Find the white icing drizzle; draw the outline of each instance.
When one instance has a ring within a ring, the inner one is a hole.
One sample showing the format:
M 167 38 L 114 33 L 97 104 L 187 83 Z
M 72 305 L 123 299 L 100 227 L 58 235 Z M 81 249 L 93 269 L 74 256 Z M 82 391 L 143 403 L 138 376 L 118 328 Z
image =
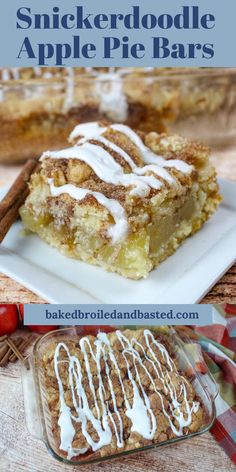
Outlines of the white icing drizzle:
M 63 106 L 63 110 L 65 113 L 72 107 L 74 103 L 75 87 L 75 83 L 74 70 L 71 66 L 67 68 L 65 68 L 66 72 L 65 81 L 66 81 L 66 85 L 65 98 Z M 15 80 L 19 80 L 20 78 L 19 68 L 1 68 L 1 81 L 8 81 L 12 79 Z M 45 79 L 50 79 L 54 77 L 54 76 L 51 71 L 48 71 L 47 68 L 33 67 L 34 73 L 37 78 L 42 77 Z M 4 97 L 3 91 L 0 95 L 0 101 L 3 101 Z M 27 91 L 26 96 L 27 99 L 31 98 L 31 94 Z M 40 87 L 38 90 L 41 91 Z M 55 77 L 57 77 L 56 73 Z
M 11 68 L 11 72 L 14 80 L 19 80 L 19 69 L 15 67 L 16 68 Z
M 1 73 L 1 80 L 3 81 L 16 80 L 16 81 L 20 79 L 20 68 L 16 67 L 11 67 L 13 68 L 2 68 L 0 69 Z M 37 76 L 42 75 L 41 69 L 37 67 L 34 68 L 35 74 Z
M 106 182 L 114 185 L 135 186 L 130 192 L 131 195 L 135 195 L 142 197 L 149 195 L 151 188 L 159 190 L 162 186 L 162 182 L 152 175 L 144 175 L 148 172 L 151 172 L 167 181 L 170 184 L 175 184 L 175 179 L 165 168 L 172 167 L 176 168 L 183 173 L 188 173 L 192 170 L 191 166 L 179 160 L 171 160 L 167 161 L 162 157 L 155 154 L 143 144 L 141 138 L 129 128 L 124 125 L 126 135 L 131 139 L 141 152 L 146 165 L 142 167 L 138 167 L 132 159 L 124 150 L 101 135 L 105 132 L 107 128 L 99 126 L 97 122 L 78 125 L 70 135 L 70 139 L 76 139 L 76 136 L 84 136 L 78 140 L 78 145 L 60 151 L 46 152 L 42 155 L 41 160 L 47 157 L 57 159 L 78 159 L 89 165 L 100 179 Z M 133 172 L 131 173 L 125 173 L 121 165 L 117 163 L 111 154 L 101 146 L 89 143 L 89 139 L 94 139 L 99 143 L 103 144 L 109 149 L 119 154 L 129 165 Z M 123 133 L 123 125 L 112 125 L 111 127 Z
M 2 68 L 0 69 L 1 75 L 0 74 L 1 81 L 10 81 L 12 76 L 14 80 L 19 80 L 19 69 L 17 68 Z M 3 102 L 5 98 L 5 90 L 3 86 L 0 86 L 0 102 Z
M 66 158 L 66 159 L 71 158 L 77 159 L 89 165 L 100 179 L 110 184 L 117 185 L 122 185 L 127 187 L 134 186 L 134 187 L 130 192 L 131 195 L 136 195 L 140 197 L 146 197 L 150 192 L 150 188 L 159 189 L 162 185 L 162 183 L 152 176 L 138 175 L 135 173 L 125 174 L 121 165 L 116 162 L 115 160 L 106 150 L 99 146 L 86 142 L 80 146 L 75 146 L 64 150 L 44 153 L 42 159 L 46 157 L 57 159 Z
M 53 179 L 48 179 L 48 183 L 50 188 L 50 192 L 53 197 L 57 197 L 65 193 L 71 196 L 74 200 L 80 201 L 84 199 L 87 195 L 92 195 L 98 202 L 100 204 L 105 207 L 114 219 L 114 224 L 110 225 L 107 234 L 111 238 L 112 244 L 116 244 L 119 241 L 123 240 L 127 236 L 128 230 L 128 223 L 125 210 L 116 199 L 108 199 L 106 196 L 99 192 L 95 192 L 82 188 L 77 187 L 72 184 L 66 184 L 62 186 L 56 187 L 53 182 Z
M 127 98 L 123 90 L 123 83 L 122 78 L 119 73 L 119 71 L 113 72 L 112 71 L 104 74 L 99 74 L 96 79 L 96 90 L 99 100 L 99 111 L 107 116 L 110 120 L 115 121 L 126 121 L 127 118 L 128 108 Z
M 82 137 L 90 139 L 96 139 L 100 136 L 106 131 L 107 127 L 101 126 L 100 126 L 98 122 L 87 122 L 89 123 L 84 123 L 77 125 L 71 133 L 69 137 L 69 140 L 74 140 L 79 137 Z
M 65 78 L 67 86 L 66 87 L 66 95 L 63 108 L 64 112 L 66 112 L 72 107 L 74 103 L 75 83 L 74 70 L 72 67 L 68 67 L 67 69 L 66 67 L 67 75 Z
M 193 166 L 190 165 L 181 160 L 177 159 L 166 160 L 161 156 L 155 153 L 145 145 L 139 135 L 126 125 L 122 124 L 112 124 L 110 128 L 123 134 L 137 147 L 142 156 L 144 163 L 148 165 L 152 164 L 160 168 L 175 168 L 184 174 L 188 174 L 192 172 Z M 69 139 L 72 141 L 80 137 L 78 143 L 80 143 L 82 137 L 86 138 L 86 140 L 92 139 L 96 139 L 108 130 L 109 126 L 107 127 L 101 126 L 96 122 L 91 122 L 89 123 L 81 124 L 76 126 L 70 135 Z M 127 159 L 127 152 L 126 157 L 124 157 L 124 151 L 120 147 L 116 146 L 117 150 L 127 161 L 129 163 Z M 110 142 L 110 148 L 112 149 L 113 143 Z M 135 166 L 134 162 L 132 166 Z M 141 168 L 144 169 L 145 167 Z
M 39 67 L 34 67 L 34 69 L 36 77 L 40 77 L 42 74 L 41 68 Z
M 139 136 L 127 126 L 118 124 L 111 125 L 111 128 L 126 135 L 134 144 L 140 152 L 145 163 L 144 167 L 139 167 L 128 154 L 122 148 L 103 136 L 108 127 L 101 126 L 98 122 L 90 122 L 92 123 L 80 124 L 74 129 L 70 136 L 70 140 L 74 140 L 79 139 L 77 145 L 58 151 L 47 151 L 41 156 L 40 161 L 46 158 L 59 159 L 77 159 L 87 164 L 101 180 L 109 184 L 130 187 L 129 194 L 141 198 L 147 197 L 150 193 L 151 189 L 159 190 L 163 185 L 163 181 L 158 178 L 159 177 L 171 185 L 175 185 L 177 180 L 165 169 L 173 167 L 184 173 L 190 173 L 193 167 L 177 159 L 166 161 L 162 156 L 158 156 L 145 146 L 143 142 Z M 83 199 L 88 193 L 93 194 L 98 201 L 112 211 L 111 213 L 115 220 L 115 225 L 109 228 L 108 234 L 112 236 L 112 240 L 113 244 L 124 238 L 127 233 L 128 224 L 125 211 L 119 203 L 107 198 L 100 193 L 78 188 L 73 185 L 69 184 L 62 187 L 52 187 L 52 183 L 50 186 L 51 193 L 59 195 L 63 193 L 68 193 L 79 201 Z M 115 159 L 109 150 L 116 153 L 121 156 L 130 167 L 132 172 L 126 174 L 123 168 Z M 97 144 L 88 142 L 92 139 L 96 140 Z
M 96 137 L 96 141 L 100 143 L 105 145 L 108 149 L 110 149 L 115 152 L 121 155 L 122 158 L 128 163 L 132 170 L 136 170 L 136 166 L 137 167 L 134 162 L 128 154 L 120 147 L 114 143 L 110 141 L 106 138 L 102 136 L 98 136 L 100 137 Z M 80 139 L 79 143 L 84 141 Z
M 144 161 L 147 164 L 151 164 L 158 165 L 161 167 L 169 167 L 175 168 L 184 174 L 192 173 L 193 167 L 181 160 L 175 159 L 170 160 L 166 160 L 161 156 L 159 156 L 152 151 L 146 146 L 144 144 L 140 137 L 129 127 L 125 125 L 121 124 L 115 124 L 110 126 L 111 128 L 126 135 L 138 148 L 140 151 Z
M 10 80 L 10 73 L 11 69 L 6 68 L 2 68 L 2 69 L 1 73 L 2 71 L 1 77 L 2 81 L 6 81 Z
M 121 148 L 107 139 L 101 136 L 101 137 L 96 138 L 96 141 L 100 142 L 106 146 L 107 147 L 121 155 L 125 161 L 129 164 L 134 173 L 138 175 L 143 175 L 147 172 L 150 171 L 158 176 L 162 177 L 162 178 L 170 183 L 174 183 L 175 179 L 164 169 L 159 166 L 155 165 L 148 165 L 141 167 L 136 166 L 134 162 L 126 152 Z
M 123 421 L 119 411 L 111 373 L 111 367 L 116 370 L 120 388 L 123 396 L 124 406 L 124 413 L 132 422 L 131 431 L 139 433 L 143 438 L 153 440 L 157 427 L 156 418 L 142 383 L 141 376 L 142 370 L 148 376 L 152 389 L 160 398 L 162 411 L 175 435 L 180 436 L 184 434 L 183 428 L 188 427 L 192 421 L 192 413 L 196 413 L 199 408 L 199 402 L 192 402 L 191 407 L 188 401 L 186 388 L 187 380 L 180 375 L 180 394 L 183 398 L 182 405 L 178 402 L 178 395 L 174 384 L 170 376 L 174 374 L 179 375 L 173 362 L 166 349 L 160 342 L 156 341 L 153 335 L 149 330 L 144 330 L 145 347 L 134 337 L 130 340 L 119 330 L 115 334 L 122 347 L 121 354 L 125 361 L 127 377 L 133 390 L 132 402 L 128 399 L 122 377 L 120 368 L 107 334 L 98 333 L 93 349 L 88 337 L 83 337 L 79 342 L 84 361 L 85 377 L 83 377 L 83 373 L 79 359 L 75 356 L 71 355 L 66 344 L 62 342 L 57 345 L 54 356 L 54 367 L 59 389 L 60 412 L 58 422 L 60 429 L 60 448 L 67 452 L 68 458 L 85 453 L 90 447 L 94 452 L 104 446 L 111 444 L 112 438 L 112 428 L 115 435 L 117 447 L 121 449 L 124 445 L 123 434 Z M 66 402 L 64 389 L 59 370 L 59 363 L 67 363 L 69 384 L 71 390 L 73 406 L 77 415 L 73 414 Z M 74 449 L 72 444 L 75 434 L 75 428 L 73 423 L 81 423 L 81 431 L 89 446 L 79 449 Z M 170 399 L 168 412 L 164 405 L 163 395 L 156 387 L 155 379 L 160 380 L 163 386 L 164 392 Z M 101 374 L 101 362 L 104 362 L 106 378 L 110 396 L 110 402 L 107 401 L 107 394 Z M 87 378 L 89 391 L 92 396 L 93 409 L 91 410 L 83 382 Z M 97 434 L 98 440 L 93 440 L 88 431 L 88 421 L 90 421 Z M 153 344 L 169 368 L 163 366 L 152 348 Z M 91 370 L 91 360 L 96 366 L 96 373 L 93 377 Z M 66 351 L 66 359 L 60 360 L 60 350 Z M 145 361 L 144 366 L 140 353 L 140 348 L 143 353 Z M 98 386 L 94 384 L 94 378 L 98 379 Z M 139 351 L 134 347 L 138 346 Z M 154 370 L 155 374 L 150 374 Z

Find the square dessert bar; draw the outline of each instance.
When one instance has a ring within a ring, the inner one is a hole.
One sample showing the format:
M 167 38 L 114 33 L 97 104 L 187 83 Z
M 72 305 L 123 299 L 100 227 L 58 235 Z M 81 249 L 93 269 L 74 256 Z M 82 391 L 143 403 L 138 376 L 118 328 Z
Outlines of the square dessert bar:
M 34 174 L 30 183 L 30 193 L 20 211 L 21 217 L 27 228 L 36 233 L 46 242 L 58 248 L 69 256 L 94 264 L 132 279 L 139 279 L 148 275 L 150 271 L 175 251 L 184 240 L 201 228 L 203 224 L 216 210 L 220 201 L 219 191 L 215 171 L 209 160 L 209 150 L 203 145 L 191 142 L 179 136 L 169 136 L 165 134 L 137 132 L 125 125 L 119 124 L 106 125 L 102 122 L 93 122 L 78 125 L 70 135 L 71 147 L 57 151 L 47 151 L 42 155 L 40 171 Z
M 95 336 L 66 338 L 49 343 L 42 357 L 42 372 L 45 394 L 48 410 L 47 416 L 53 438 L 51 445 L 57 454 L 70 460 L 96 459 L 154 444 L 164 442 L 200 431 L 206 423 L 207 414 L 188 377 L 180 371 L 169 336 L 145 329 L 117 331 L 108 334 L 100 332 Z

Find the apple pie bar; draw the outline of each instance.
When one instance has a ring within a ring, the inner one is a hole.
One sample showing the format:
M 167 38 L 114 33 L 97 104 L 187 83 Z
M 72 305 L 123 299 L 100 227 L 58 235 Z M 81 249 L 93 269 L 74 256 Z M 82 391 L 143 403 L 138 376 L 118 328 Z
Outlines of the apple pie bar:
M 111 456 L 126 451 L 133 451 L 145 446 L 162 443 L 200 431 L 206 422 L 207 414 L 201 400 L 196 394 L 190 379 L 181 371 L 168 335 L 158 333 L 148 329 L 128 330 L 122 331 L 118 330 L 108 334 L 100 331 L 96 337 L 91 335 L 63 339 L 49 343 L 42 357 L 42 372 L 44 376 L 44 390 L 48 408 L 49 426 L 53 436 L 51 444 L 58 455 L 71 461 L 94 459 Z
M 30 193 L 19 213 L 26 227 L 35 232 L 45 241 L 69 256 L 97 265 L 131 279 L 139 279 L 148 276 L 149 272 L 174 252 L 185 239 L 200 229 L 203 224 L 216 210 L 220 201 L 219 191 L 215 171 L 209 160 L 209 150 L 203 145 L 191 142 L 179 136 L 165 134 L 138 132 L 123 124 L 107 124 L 103 122 L 91 122 L 78 125 L 70 135 L 70 147 L 62 150 L 44 152 L 40 160 L 40 170 L 31 177 Z

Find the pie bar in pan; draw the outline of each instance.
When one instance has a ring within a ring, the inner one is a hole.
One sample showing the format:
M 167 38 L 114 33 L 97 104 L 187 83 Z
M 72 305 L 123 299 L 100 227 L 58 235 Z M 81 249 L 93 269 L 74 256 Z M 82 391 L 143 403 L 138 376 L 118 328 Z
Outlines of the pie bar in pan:
M 180 371 L 168 335 L 158 334 L 147 329 L 131 330 L 118 331 L 107 334 L 100 332 L 96 337 L 91 335 L 74 338 L 69 337 L 58 342 L 50 342 L 42 356 L 42 370 L 44 377 L 44 394 L 48 407 L 54 446 L 58 455 L 69 460 L 77 460 L 84 457 L 88 459 L 97 459 L 186 436 L 201 431 L 207 420 L 207 414 L 201 399 L 197 396 L 190 379 Z
M 93 122 L 76 126 L 70 137 L 74 146 L 58 151 L 47 151 L 41 156 L 41 169 L 32 176 L 30 183 L 30 193 L 19 212 L 26 227 L 40 236 L 43 240 L 62 251 L 67 255 L 100 266 L 129 278 L 136 279 L 147 277 L 148 273 L 176 250 L 183 240 L 200 229 L 203 224 L 216 210 L 220 201 L 215 171 L 209 161 L 209 152 L 207 148 L 199 144 L 189 142 L 184 138 L 164 134 L 136 132 L 125 125 L 115 124 L 107 126 L 102 123 Z
M 16 69 L 0 69 L 0 122 L 1 130 L 0 153 L 0 162 L 12 163 L 39 156 L 46 149 L 56 149 L 67 146 L 67 137 L 76 124 L 99 119 L 105 119 L 113 121 L 124 122 L 130 126 L 159 132 L 164 130 L 163 117 L 169 114 L 175 97 L 176 91 L 161 90 L 158 83 L 154 84 L 151 88 L 147 77 L 142 80 L 142 73 L 132 75 L 128 69 L 116 71 L 86 68 L 32 68 Z M 154 99 L 158 92 L 159 100 Z
M 39 156 L 45 149 L 56 149 L 67 146 L 67 137 L 76 124 L 96 120 L 106 120 L 123 123 L 133 128 L 142 130 L 146 132 L 151 131 L 163 132 L 167 129 L 188 137 L 198 136 L 201 141 L 209 142 L 214 146 L 235 138 L 236 69 L 176 68 L 50 68 L 16 68 L 0 69 L 0 124 L 1 130 L 0 153 L 0 162 L 12 163 Z

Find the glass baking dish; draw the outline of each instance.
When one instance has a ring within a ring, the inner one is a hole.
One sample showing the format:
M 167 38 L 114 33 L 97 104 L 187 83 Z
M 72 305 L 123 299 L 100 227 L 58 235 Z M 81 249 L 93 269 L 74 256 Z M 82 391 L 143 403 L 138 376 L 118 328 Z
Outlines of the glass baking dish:
M 206 432 L 210 429 L 215 419 L 215 406 L 214 401 L 218 393 L 216 385 L 207 368 L 201 369 L 201 372 L 196 372 L 195 365 L 199 359 L 193 357 L 186 347 L 191 341 L 187 338 L 177 334 L 175 330 L 171 327 L 147 327 L 156 332 L 168 334 L 170 342 L 175 354 L 178 365 L 183 373 L 188 373 L 188 378 L 201 402 L 204 409 L 204 423 L 199 431 L 186 435 L 180 436 L 161 442 L 107 456 L 96 458 L 83 458 L 74 460 L 67 459 L 58 452 L 52 432 L 51 421 L 51 416 L 46 399 L 45 381 L 44 372 L 41 363 L 42 355 L 46 350 L 48 345 L 53 341 L 60 342 L 69 337 L 76 338 L 84 334 L 84 327 L 72 327 L 57 330 L 47 334 L 37 340 L 34 346 L 33 353 L 26 361 L 22 371 L 22 376 L 26 421 L 30 433 L 43 441 L 52 455 L 61 462 L 76 465 L 84 465 L 90 463 L 95 463 L 116 458 L 133 453 L 170 445 Z M 91 334 L 95 335 L 98 331 L 102 331 L 102 327 L 86 327 L 86 335 Z M 144 328 L 143 326 L 128 327 L 130 329 L 137 329 Z M 126 329 L 123 327 L 115 327 L 121 330 Z
M 165 130 L 202 141 L 214 147 L 231 145 L 236 143 L 236 69 L 212 68 L 194 68 L 190 69 L 170 68 L 117 68 L 113 69 L 69 68 L 54 70 L 44 68 L 39 72 L 27 73 L 28 69 L 22 69 L 18 72 L 0 73 L 0 117 L 1 134 L 0 147 L 0 162 L 14 163 L 38 156 L 45 150 L 66 147 L 68 135 L 77 123 L 104 119 L 115 122 L 123 122 L 136 129 L 161 132 Z

